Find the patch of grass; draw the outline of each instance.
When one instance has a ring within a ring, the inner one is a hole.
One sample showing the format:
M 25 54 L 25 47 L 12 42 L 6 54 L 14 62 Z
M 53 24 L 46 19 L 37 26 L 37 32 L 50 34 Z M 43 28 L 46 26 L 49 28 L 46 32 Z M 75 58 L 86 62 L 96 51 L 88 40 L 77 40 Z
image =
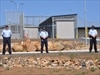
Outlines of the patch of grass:
M 10 70 L 10 68 L 8 67 L 4 68 L 7 70 Z
M 75 57 L 75 55 L 73 54 L 71 54 L 69 55 L 70 59 L 74 59 Z
M 65 71 L 73 71 L 70 69 L 65 69 Z
M 92 67 L 90 69 L 91 73 L 92 72 L 96 71 L 96 68 Z
M 60 69 L 55 69 L 57 70 L 53 70 L 53 72 L 60 72 Z
M 86 73 L 87 72 L 82 72 L 82 75 L 85 75 Z

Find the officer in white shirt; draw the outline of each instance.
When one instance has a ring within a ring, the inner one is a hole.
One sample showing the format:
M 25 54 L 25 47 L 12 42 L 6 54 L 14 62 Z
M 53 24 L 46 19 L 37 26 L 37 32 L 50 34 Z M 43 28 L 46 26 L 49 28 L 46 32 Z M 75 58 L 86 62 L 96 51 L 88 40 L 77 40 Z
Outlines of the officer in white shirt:
M 92 25 L 91 29 L 89 31 L 90 42 L 90 46 L 89 51 L 90 53 L 92 51 L 92 47 L 94 43 L 94 47 L 95 53 L 98 53 L 97 48 L 97 40 L 96 42 L 97 34 L 98 34 L 96 28 L 95 30 L 95 26 Z
M 48 37 L 48 33 L 45 29 L 44 27 L 40 33 L 41 43 L 41 53 L 43 53 L 43 48 L 45 44 L 46 52 L 46 53 L 50 53 L 48 51 L 48 39 L 47 41 Z
M 11 39 L 12 33 L 8 26 L 9 25 L 6 25 L 4 30 L 3 30 L 1 34 L 3 38 L 3 48 L 2 55 L 5 55 L 6 49 L 5 51 L 6 45 L 7 43 L 8 47 L 8 50 L 9 54 L 12 54 L 11 49 Z

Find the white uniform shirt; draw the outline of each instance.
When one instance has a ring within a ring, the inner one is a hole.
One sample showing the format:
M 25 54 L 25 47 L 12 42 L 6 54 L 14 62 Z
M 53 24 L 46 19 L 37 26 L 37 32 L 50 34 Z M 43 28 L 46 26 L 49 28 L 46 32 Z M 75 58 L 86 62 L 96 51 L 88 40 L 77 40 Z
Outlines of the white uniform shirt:
M 89 35 L 94 36 L 96 36 L 98 34 L 96 29 L 90 29 L 89 31 Z
M 48 37 L 48 32 L 46 31 L 41 31 L 40 33 L 40 37 L 44 38 L 44 39 Z
M 9 36 L 10 38 L 12 34 L 11 30 L 7 29 L 9 30 L 4 29 L 1 34 L 2 36 L 8 38 Z

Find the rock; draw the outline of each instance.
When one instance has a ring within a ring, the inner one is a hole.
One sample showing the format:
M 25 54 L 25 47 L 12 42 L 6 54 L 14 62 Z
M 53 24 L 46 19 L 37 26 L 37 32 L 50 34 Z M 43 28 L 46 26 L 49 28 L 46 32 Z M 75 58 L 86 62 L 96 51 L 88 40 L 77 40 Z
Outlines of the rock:
M 3 67 L 3 64 L 1 60 L 0 63 L 0 67 Z
M 4 46 L 0 45 L 0 52 L 2 52 L 3 47 Z
M 58 65 L 59 64 L 54 64 L 54 63 L 50 65 L 53 67 L 57 67 Z
M 49 61 L 45 59 L 42 59 L 41 62 L 41 66 L 43 67 L 47 67 L 49 63 Z
M 64 48 L 63 44 L 61 43 L 63 42 L 55 42 L 54 45 L 54 50 L 63 50 Z
M 92 67 L 97 68 L 93 61 L 94 60 L 90 60 L 86 61 L 86 63 L 87 69 L 92 68 Z
M 95 59 L 97 60 L 87 59 L 89 60 L 84 59 L 80 59 L 76 58 L 77 59 L 72 59 L 65 57 L 67 58 L 62 59 L 55 57 L 57 58 L 43 57 L 34 57 L 36 58 L 32 57 L 19 57 L 21 56 L 17 57 L 12 57 L 14 58 L 6 56 L 4 57 L 0 60 L 0 67 L 4 67 L 4 68 L 8 69 L 12 67 L 34 67 L 49 68 L 60 68 L 75 69 L 80 69 L 84 68 L 85 69 L 89 69 L 94 68 L 95 69 L 100 68 L 100 60 L 98 59 L 99 60 Z
M 52 51 L 54 50 L 53 46 L 53 42 L 49 41 L 48 44 L 48 48 L 51 52 Z
M 86 68 L 87 67 L 86 62 L 84 59 L 81 64 L 82 68 Z
M 41 49 L 41 45 L 39 41 L 38 41 L 36 42 L 35 43 L 36 51 L 40 51 Z
M 8 60 L 10 58 L 6 56 L 2 58 L 5 60 Z
M 25 51 L 29 52 L 32 51 L 36 51 L 35 43 L 34 42 L 30 42 L 27 46 L 27 50 Z
M 13 43 L 13 44 L 12 48 L 13 52 L 21 52 L 25 51 L 22 45 L 18 43 Z
M 20 64 L 14 64 L 14 67 L 24 67 Z

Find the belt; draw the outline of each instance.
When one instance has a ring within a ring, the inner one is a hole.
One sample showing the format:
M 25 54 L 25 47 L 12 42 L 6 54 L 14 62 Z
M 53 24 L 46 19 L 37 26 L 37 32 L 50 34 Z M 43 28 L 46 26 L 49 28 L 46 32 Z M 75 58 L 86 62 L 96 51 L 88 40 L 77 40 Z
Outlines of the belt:
M 9 37 L 2 37 L 5 39 L 11 38 Z

